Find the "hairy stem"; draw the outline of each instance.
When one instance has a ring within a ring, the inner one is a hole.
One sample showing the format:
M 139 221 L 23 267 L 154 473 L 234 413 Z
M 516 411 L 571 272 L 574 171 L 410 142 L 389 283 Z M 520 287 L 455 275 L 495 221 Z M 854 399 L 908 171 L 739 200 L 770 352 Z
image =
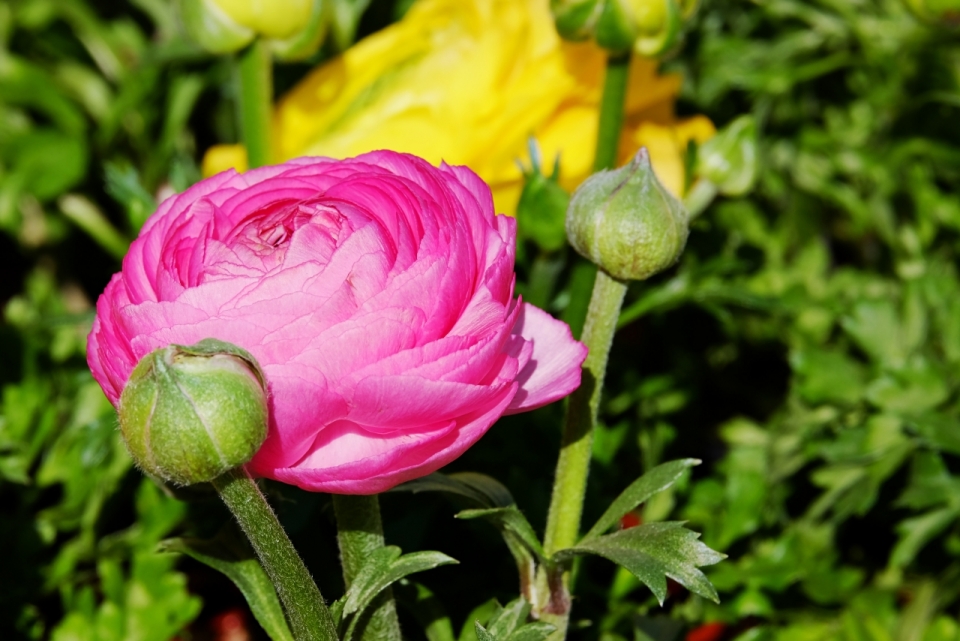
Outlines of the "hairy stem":
M 348 589 L 372 551 L 385 545 L 378 500 L 377 496 L 345 495 L 333 495 L 333 502 L 338 528 L 338 537 L 344 581 Z M 386 588 L 371 605 L 371 609 L 366 621 L 361 629 L 361 639 L 365 641 L 402 641 L 392 588 Z
M 577 544 L 580 524 L 592 451 L 592 444 L 609 352 L 627 287 L 626 283 L 612 277 L 602 270 L 597 270 L 586 318 L 580 339 L 590 350 L 584 365 L 581 385 L 569 399 L 545 534 L 544 548 L 548 555 Z M 601 107 L 594 170 L 598 171 L 615 167 L 629 74 L 629 55 L 619 55 L 608 58 Z M 565 638 L 569 620 L 569 586 L 570 574 L 568 570 L 563 573 L 563 581 L 552 582 L 551 592 L 559 591 L 550 598 L 553 604 L 565 604 L 562 608 L 553 607 L 541 613 L 541 618 L 558 628 L 549 640 L 559 641 Z
M 294 548 L 271 507 L 255 482 L 244 468 L 236 468 L 214 479 L 212 483 L 248 538 L 268 575 L 276 588 L 290 624 L 294 638 L 298 641 L 337 641 L 337 634 L 332 617 L 316 584 Z

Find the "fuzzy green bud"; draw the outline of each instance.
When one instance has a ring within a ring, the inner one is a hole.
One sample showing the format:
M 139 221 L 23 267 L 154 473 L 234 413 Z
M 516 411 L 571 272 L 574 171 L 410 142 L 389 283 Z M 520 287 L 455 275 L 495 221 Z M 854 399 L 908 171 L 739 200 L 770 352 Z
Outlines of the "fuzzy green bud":
M 696 174 L 712 182 L 720 193 L 729 196 L 738 196 L 747 193 L 754 185 L 758 172 L 758 146 L 756 125 L 753 116 L 745 115 L 737 118 L 711 138 L 702 144 L 697 151 Z
M 267 409 L 264 377 L 253 356 L 237 346 L 214 339 L 206 339 L 192 346 L 171 345 L 151 352 L 138 363 L 122 392 L 118 410 L 122 435 L 135 462 L 146 472 L 168 482 L 185 485 L 209 481 L 229 470 L 248 462 L 262 445 L 267 433 Z
M 661 185 L 654 172 L 647 151 L 643 147 L 628 165 L 616 170 L 602 171 L 591 176 L 574 192 L 566 215 L 566 229 L 569 241 L 577 251 L 614 277 L 623 280 L 643 280 L 675 264 L 684 249 L 688 234 L 688 215 L 680 201 Z
M 550 4 L 558 33 L 566 40 L 584 40 L 590 38 L 593 34 L 595 24 L 603 7 L 604 0 L 551 0 Z

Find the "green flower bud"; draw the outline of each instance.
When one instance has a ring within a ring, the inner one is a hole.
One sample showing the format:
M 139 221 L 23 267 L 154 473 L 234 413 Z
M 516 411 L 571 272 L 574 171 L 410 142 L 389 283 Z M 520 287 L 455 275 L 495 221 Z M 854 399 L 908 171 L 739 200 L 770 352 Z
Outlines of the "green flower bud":
M 677 0 L 606 0 L 596 26 L 596 40 L 599 45 L 614 52 L 624 51 L 632 47 L 638 54 L 648 57 L 659 56 L 675 44 L 678 38 L 682 21 L 682 9 Z
M 758 146 L 756 126 L 753 116 L 745 115 L 736 119 L 700 146 L 697 152 L 696 174 L 712 182 L 723 195 L 736 196 L 746 193 L 753 187 L 758 173 Z
M 305 58 L 315 52 L 321 44 L 327 29 L 330 0 L 274 0 L 267 2 L 256 0 L 180 0 L 181 15 L 188 35 L 207 51 L 217 54 L 236 52 L 258 37 L 266 39 L 277 56 L 287 60 Z
M 183 24 L 189 37 L 210 53 L 223 54 L 235 52 L 252 42 L 256 34 L 252 29 L 236 23 L 212 0 L 180 0 L 180 12 Z
M 684 248 L 688 234 L 688 216 L 682 205 L 656 178 L 647 151 L 643 147 L 628 165 L 616 170 L 602 171 L 588 178 L 573 194 L 566 218 L 566 228 L 569 241 L 577 251 L 616 278 L 623 280 L 642 280 L 675 264 Z
M 137 364 L 121 394 L 119 406 L 120 428 L 127 447 L 135 461 L 146 472 L 168 482 L 185 485 L 208 481 L 233 468 L 248 462 L 261 446 L 266 436 L 268 420 L 264 377 L 254 357 L 239 347 L 214 339 L 206 339 L 192 346 L 171 345 L 151 352 Z
M 593 35 L 595 24 L 603 7 L 603 2 L 599 0 L 551 0 L 551 8 L 558 33 L 565 39 L 572 40 L 584 40 L 589 38 Z
M 529 144 L 531 168 L 524 171 L 525 183 L 518 202 L 516 215 L 519 234 L 523 237 L 532 239 L 544 251 L 555 251 L 560 249 L 566 244 L 565 215 L 571 196 L 558 184 L 559 174 L 559 156 L 555 162 L 552 175 L 548 177 L 541 172 L 541 163 L 540 150 L 532 138 Z

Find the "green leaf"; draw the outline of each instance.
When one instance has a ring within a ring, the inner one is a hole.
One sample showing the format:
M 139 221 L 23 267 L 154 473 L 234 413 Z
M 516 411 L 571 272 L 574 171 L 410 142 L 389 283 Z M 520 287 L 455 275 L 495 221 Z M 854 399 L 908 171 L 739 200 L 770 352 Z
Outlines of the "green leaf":
M 505 639 L 515 630 L 525 623 L 530 612 L 531 606 L 524 598 L 519 598 L 509 603 L 494 614 L 489 621 L 486 627 L 490 634 L 496 639 Z
M 476 628 L 474 622 L 486 623 L 502 608 L 494 597 L 473 608 L 467 616 L 462 627 L 459 635 L 456 641 L 478 641 Z
M 635 481 L 618 496 L 585 536 L 581 543 L 598 537 L 618 523 L 622 517 L 647 499 L 671 486 L 687 469 L 701 463 L 696 459 L 683 459 L 662 464 L 652 469 Z
M 508 507 L 516 504 L 508 489 L 495 479 L 483 474 L 472 472 L 461 472 L 447 475 L 438 472 L 400 485 L 390 491 L 409 491 L 413 493 L 428 491 L 442 492 L 467 498 L 481 508 L 489 508 Z
M 541 156 L 539 147 L 532 137 L 528 142 L 528 151 L 531 161 L 530 169 L 521 167 L 524 175 L 524 184 L 516 209 L 518 232 L 522 238 L 531 238 L 543 251 L 557 251 L 566 246 L 567 240 L 565 228 L 566 211 L 571 197 L 557 182 L 559 171 L 559 156 L 556 160 L 552 177 L 545 176 L 541 171 Z
M 889 564 L 893 567 L 903 568 L 910 564 L 921 549 L 944 530 L 960 516 L 960 505 L 951 505 L 943 508 L 938 509 L 901 521 L 896 528 L 899 535 L 899 539 L 890 556 Z
M 479 641 L 497 641 L 496 637 L 491 634 L 481 625 L 479 621 L 474 622 L 476 632 L 476 636 Z
M 489 520 L 502 531 L 514 536 L 539 559 L 545 559 L 545 554 L 538 538 L 532 527 L 522 513 L 514 506 L 497 508 L 464 510 L 457 514 L 455 518 L 466 519 L 483 518 Z
M 516 630 L 507 637 L 507 641 L 543 641 L 549 637 L 556 629 L 553 625 L 543 622 L 532 622 L 524 625 Z
M 726 557 L 698 541 L 700 535 L 684 528 L 682 522 L 663 522 L 646 524 L 582 542 L 572 548 L 559 551 L 554 557 L 559 561 L 576 555 L 595 554 L 606 558 L 626 568 L 651 589 L 662 606 L 666 596 L 666 577 L 670 577 L 697 594 L 718 603 L 719 599 L 714 587 L 697 567 L 715 564 Z
M 496 610 L 489 619 L 485 628 L 478 619 L 474 618 L 474 629 L 477 641 L 488 639 L 496 641 L 542 641 L 557 629 L 553 625 L 541 622 L 535 622 L 527 623 L 531 607 L 527 601 L 521 597 L 511 602 L 505 607 L 496 606 Z
M 455 641 L 452 624 L 440 601 L 432 591 L 422 584 L 406 580 L 402 580 L 394 586 L 394 594 L 398 604 L 404 607 L 406 611 L 412 615 L 421 627 L 428 641 Z
M 444 565 L 458 563 L 455 559 L 439 552 L 430 551 L 413 553 L 401 556 L 401 549 L 395 546 L 385 546 L 374 551 L 354 579 L 352 584 L 342 599 L 335 606 L 342 619 L 340 623 L 341 627 L 353 615 L 361 612 L 386 588 L 395 582 L 409 575 Z M 359 616 L 353 616 L 348 623 L 342 638 L 346 641 L 352 637 Z
M 130 229 L 135 232 L 139 230 L 156 208 L 156 201 L 143 185 L 136 169 L 133 166 L 107 162 L 105 166 L 104 174 L 107 193 L 125 208 Z
M 160 545 L 162 551 L 183 553 L 219 571 L 231 579 L 243 594 L 254 616 L 273 641 L 294 641 L 274 587 L 252 550 L 236 531 L 236 526 L 231 523 L 222 529 L 214 539 L 206 540 L 187 538 L 176 538 L 163 541 Z

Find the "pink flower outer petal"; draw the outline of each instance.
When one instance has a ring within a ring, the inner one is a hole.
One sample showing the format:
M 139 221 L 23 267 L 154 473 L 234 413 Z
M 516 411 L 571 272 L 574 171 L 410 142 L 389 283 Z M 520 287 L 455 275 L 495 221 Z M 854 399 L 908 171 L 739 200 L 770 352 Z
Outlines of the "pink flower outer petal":
M 521 313 L 513 330 L 514 334 L 522 336 L 533 344 L 533 351 L 529 361 L 516 377 L 520 388 L 505 414 L 513 414 L 537 408 L 566 396 L 579 387 L 581 380 L 581 365 L 587 355 L 587 347 L 574 339 L 569 327 L 533 305 L 523 303 Z

